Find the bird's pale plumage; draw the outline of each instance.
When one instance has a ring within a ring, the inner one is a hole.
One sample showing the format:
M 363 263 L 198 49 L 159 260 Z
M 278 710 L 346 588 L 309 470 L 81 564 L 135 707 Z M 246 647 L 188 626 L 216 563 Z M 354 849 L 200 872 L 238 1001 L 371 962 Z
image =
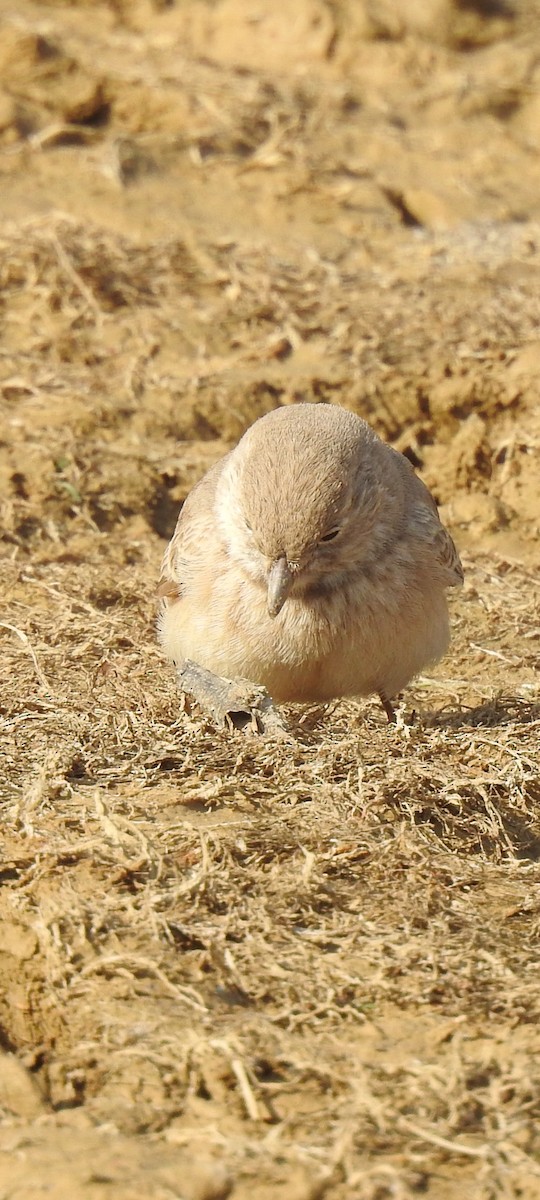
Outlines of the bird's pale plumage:
M 399 692 L 415 674 L 444 655 L 449 638 L 445 589 L 462 583 L 462 568 L 451 538 L 440 522 L 434 500 L 405 457 L 386 445 L 361 418 L 337 406 L 301 404 L 282 408 L 262 417 L 248 430 L 235 449 L 213 467 L 188 496 L 163 560 L 159 636 L 166 653 L 177 664 L 188 658 L 224 678 L 244 677 L 267 688 L 276 701 L 309 701 L 376 692 L 386 701 Z

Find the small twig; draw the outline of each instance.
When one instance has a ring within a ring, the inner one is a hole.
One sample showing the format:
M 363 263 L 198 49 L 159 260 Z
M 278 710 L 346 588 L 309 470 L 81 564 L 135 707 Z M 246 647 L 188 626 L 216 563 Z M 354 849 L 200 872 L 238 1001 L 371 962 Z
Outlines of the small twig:
M 18 637 L 25 647 L 31 657 L 37 677 L 42 686 L 50 690 L 50 686 L 46 677 L 40 667 L 34 650 L 26 634 L 17 627 L 6 622 L 0 622 L 0 627 L 7 629 Z
M 489 1155 L 489 1147 L 485 1146 L 478 1148 L 466 1146 L 458 1142 L 453 1142 L 428 1130 L 423 1129 L 404 1117 L 400 1117 L 398 1121 L 399 1128 L 403 1129 L 428 1142 L 452 1153 L 465 1155 L 469 1157 L 486 1159 Z
M 192 995 L 192 989 L 180 987 L 172 983 L 166 974 L 154 963 L 149 959 L 142 957 L 116 954 L 102 956 L 83 967 L 80 974 L 84 976 L 100 973 L 109 967 L 121 969 L 126 969 L 132 973 L 138 971 L 152 975 L 162 983 L 168 992 L 176 998 L 180 999 L 190 1007 L 200 1012 L 206 1012 L 207 1008 L 201 1000 Z
M 245 1067 L 241 1059 L 235 1054 L 227 1040 L 218 1038 L 211 1041 L 210 1045 L 217 1050 L 224 1053 L 237 1080 L 248 1116 L 255 1121 L 259 1121 L 261 1117 L 258 1104 L 255 1096 Z
M 99 323 L 101 323 L 103 316 L 102 311 L 91 289 L 87 286 L 82 278 L 73 265 L 66 251 L 59 240 L 55 235 L 51 235 L 50 240 L 56 253 L 60 265 L 72 282 L 88 305 L 94 312 Z
M 260 1120 L 260 1115 L 257 1102 L 249 1081 L 246 1071 L 243 1064 L 239 1058 L 232 1058 L 230 1062 L 231 1068 L 238 1082 L 240 1090 L 248 1115 L 252 1120 L 256 1121 Z
M 57 121 L 51 123 L 41 130 L 31 135 L 28 139 L 29 144 L 37 149 L 41 149 L 48 146 L 61 144 L 64 139 L 69 138 L 71 142 L 88 143 L 96 140 L 97 131 L 91 128 L 67 122 Z
M 470 642 L 470 648 L 478 652 L 497 659 L 509 665 L 517 665 L 522 662 L 521 658 L 516 656 L 508 657 L 498 651 L 485 647 L 473 642 Z
M 97 789 L 94 796 L 94 802 L 96 813 L 104 835 L 125 852 L 125 838 L 137 842 L 142 852 L 141 857 L 136 860 L 130 860 L 127 853 L 124 866 L 132 869 L 137 868 L 144 864 L 149 864 L 155 867 L 155 876 L 156 882 L 161 878 L 163 863 L 162 857 L 154 848 L 149 840 L 135 823 L 119 816 L 113 817 L 109 808 Z

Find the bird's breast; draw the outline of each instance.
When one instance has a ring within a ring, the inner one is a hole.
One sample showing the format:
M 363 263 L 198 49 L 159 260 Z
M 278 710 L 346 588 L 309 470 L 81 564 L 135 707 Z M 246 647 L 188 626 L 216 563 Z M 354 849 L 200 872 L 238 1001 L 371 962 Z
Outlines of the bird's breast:
M 310 599 L 303 597 L 290 596 L 276 616 L 269 616 L 265 592 L 248 586 L 243 588 L 231 615 L 239 636 L 255 646 L 259 655 L 273 661 L 279 660 L 294 665 L 319 657 L 329 652 L 336 638 L 342 606 L 339 596 Z

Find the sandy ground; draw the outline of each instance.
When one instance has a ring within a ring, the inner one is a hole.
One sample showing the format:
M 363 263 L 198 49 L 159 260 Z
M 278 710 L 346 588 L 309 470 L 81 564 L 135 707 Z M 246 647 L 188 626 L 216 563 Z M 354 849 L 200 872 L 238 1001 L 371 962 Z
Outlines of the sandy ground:
M 540 896 L 539 645 L 540 485 L 540 20 L 536 3 L 469 0 L 242 0 L 57 4 L 0 2 L 0 281 L 1 789 L 3 833 L 0 903 L 0 1200 L 318 1200 L 536 1200 L 540 1192 Z M 452 602 L 453 645 L 445 662 L 406 693 L 415 724 L 393 730 L 373 702 L 287 711 L 293 746 L 214 730 L 201 714 L 186 712 L 154 639 L 155 587 L 162 551 L 188 489 L 258 415 L 300 399 L 341 403 L 364 415 L 412 460 L 434 492 L 465 560 L 466 587 Z

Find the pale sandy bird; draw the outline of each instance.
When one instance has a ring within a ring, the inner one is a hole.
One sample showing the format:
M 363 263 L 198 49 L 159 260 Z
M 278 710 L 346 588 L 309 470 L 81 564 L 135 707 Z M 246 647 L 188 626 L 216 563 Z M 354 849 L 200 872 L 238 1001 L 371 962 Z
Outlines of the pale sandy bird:
M 391 701 L 415 675 L 441 658 L 449 643 L 449 623 L 445 589 L 462 584 L 463 572 L 453 541 L 440 522 L 434 500 L 405 457 L 381 441 L 365 421 L 351 412 L 332 405 L 303 403 L 278 409 L 255 421 L 232 451 L 209 471 L 189 494 L 164 557 L 160 587 L 159 637 L 167 655 L 177 665 L 184 690 L 192 691 L 219 715 L 258 706 L 241 702 L 242 688 L 230 692 L 230 682 L 238 677 L 264 687 L 276 701 L 325 701 L 336 697 L 378 694 L 390 720 L 394 717 Z

